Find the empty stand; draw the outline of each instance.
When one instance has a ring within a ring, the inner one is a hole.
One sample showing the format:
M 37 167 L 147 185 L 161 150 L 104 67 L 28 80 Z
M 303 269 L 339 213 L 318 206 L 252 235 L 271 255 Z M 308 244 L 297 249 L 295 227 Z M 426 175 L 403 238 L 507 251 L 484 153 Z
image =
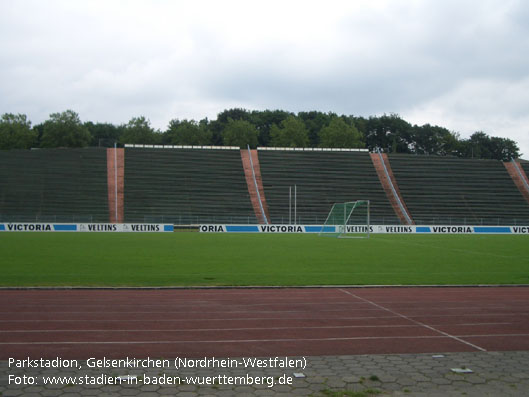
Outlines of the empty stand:
M 389 159 L 402 196 L 416 224 L 488 224 L 492 225 L 503 224 L 527 224 L 529 220 L 529 206 L 509 175 L 502 162 L 494 160 L 480 160 L 445 157 L 390 154 Z
M 389 202 L 378 178 L 368 152 L 277 151 L 259 150 L 259 157 L 262 179 L 270 216 L 273 223 L 289 223 L 289 187 L 297 186 L 297 224 L 323 224 L 331 208 L 334 203 L 366 199 L 371 200 L 371 223 L 400 224 Z M 292 218 L 294 209 L 292 200 Z
M 45 149 L 0 151 L 0 220 L 4 222 L 108 222 L 107 181 L 107 161 L 106 149 L 88 148 L 90 149 Z
M 121 148 L 117 157 L 105 149 L 88 148 L 83 149 L 45 149 L 0 151 L 0 222 L 114 222 L 116 208 L 109 212 L 109 202 L 115 203 L 115 169 L 111 167 L 118 160 L 118 222 L 124 210 L 123 222 L 158 222 L 180 224 L 221 223 L 258 223 L 251 201 L 240 150 L 173 148 Z M 416 224 L 500 224 L 529 225 L 529 205 L 501 161 L 445 157 L 390 154 L 388 158 L 402 199 Z M 292 224 L 323 224 L 333 203 L 367 199 L 371 201 L 371 223 L 376 224 L 396 224 L 400 223 L 384 191 L 368 152 L 292 150 L 260 150 L 255 153 L 255 163 L 260 165 L 263 186 L 262 199 L 267 205 L 272 224 L 289 223 L 289 188 L 297 185 L 297 219 L 294 221 L 294 201 L 292 196 Z M 519 161 L 521 168 L 529 175 L 529 162 Z
M 220 223 L 257 223 L 250 200 L 239 150 L 171 149 L 149 149 L 125 148 L 125 189 L 124 202 L 125 222 L 157 222 L 181 224 Z

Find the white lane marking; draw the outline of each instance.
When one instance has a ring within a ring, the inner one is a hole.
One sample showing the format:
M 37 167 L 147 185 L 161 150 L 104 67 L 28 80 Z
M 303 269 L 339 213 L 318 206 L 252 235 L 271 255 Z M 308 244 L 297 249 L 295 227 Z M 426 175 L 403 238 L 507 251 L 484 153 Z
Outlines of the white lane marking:
M 405 325 L 356 325 L 334 326 L 307 326 L 263 327 L 250 327 L 228 328 L 200 328 L 178 329 L 171 328 L 165 329 L 84 329 L 57 329 L 5 330 L 0 330 L 0 333 L 34 333 L 85 332 L 85 333 L 92 332 L 205 332 L 212 331 L 216 332 L 223 331 L 240 331 L 263 330 L 287 330 L 310 329 L 350 329 L 373 328 L 403 328 L 420 327 L 419 325 L 411 324 Z M 511 325 L 515 323 L 507 322 L 494 322 L 492 323 L 476 323 L 446 324 L 450 326 L 467 326 L 502 325 Z
M 202 343 L 245 343 L 268 342 L 291 342 L 314 341 L 339 341 L 354 340 L 409 339 L 453 339 L 453 336 L 437 335 L 439 336 L 407 336 L 369 337 L 347 337 L 325 338 L 311 338 L 289 339 L 258 339 L 236 340 L 186 340 L 164 341 L 64 341 L 22 342 L 0 342 L 0 345 L 58 345 L 65 344 L 70 345 L 85 344 L 89 344 L 93 345 L 98 344 L 179 344 Z M 508 337 L 519 336 L 528 337 L 529 334 L 525 333 L 523 334 L 505 334 L 479 335 L 466 335 L 466 337 Z
M 415 324 L 422 326 L 440 334 L 458 341 L 474 348 L 481 351 L 485 351 L 487 350 L 477 345 L 473 344 L 458 337 L 447 333 L 438 329 L 421 322 L 385 307 L 378 304 L 367 299 L 363 298 L 343 289 L 338 289 L 342 292 L 362 301 L 367 302 L 380 309 L 388 312 L 403 318 Z

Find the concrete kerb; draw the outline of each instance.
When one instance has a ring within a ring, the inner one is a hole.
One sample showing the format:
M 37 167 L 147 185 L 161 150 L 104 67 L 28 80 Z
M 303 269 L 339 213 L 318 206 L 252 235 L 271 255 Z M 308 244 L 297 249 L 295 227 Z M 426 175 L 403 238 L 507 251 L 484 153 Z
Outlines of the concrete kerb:
M 252 285 L 248 286 L 0 286 L 0 290 L 95 290 L 212 290 L 235 289 L 329 289 L 352 288 L 364 289 L 375 288 L 479 288 L 510 287 L 529 287 L 529 284 L 436 284 L 432 285 L 426 284 L 418 285 L 311 285 L 293 286 L 289 285 L 267 286 Z

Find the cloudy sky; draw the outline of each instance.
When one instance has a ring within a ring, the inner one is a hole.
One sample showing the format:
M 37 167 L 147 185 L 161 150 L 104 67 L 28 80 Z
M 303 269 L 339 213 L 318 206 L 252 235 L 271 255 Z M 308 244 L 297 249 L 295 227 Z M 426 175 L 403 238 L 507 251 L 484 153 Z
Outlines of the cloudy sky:
M 444 126 L 466 137 L 478 130 L 517 141 L 525 158 L 529 158 L 529 2 L 522 0 L 348 0 L 187 1 L 181 0 L 34 0 L 0 0 L 0 113 L 25 113 L 34 124 L 43 122 L 51 113 L 74 109 L 82 119 L 120 124 L 140 115 L 147 117 L 155 128 L 165 129 L 171 118 L 214 118 L 222 110 L 234 107 L 260 110 L 281 109 L 295 112 L 313 110 L 363 116 L 397 113 L 414 124 L 430 123 Z

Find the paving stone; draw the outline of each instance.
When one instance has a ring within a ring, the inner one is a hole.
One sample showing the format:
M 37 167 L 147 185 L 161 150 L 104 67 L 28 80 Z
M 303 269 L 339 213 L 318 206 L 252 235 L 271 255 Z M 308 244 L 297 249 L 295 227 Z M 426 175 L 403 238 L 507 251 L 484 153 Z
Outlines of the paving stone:
M 449 379 L 439 377 L 431 379 L 431 382 L 438 385 L 448 385 L 452 383 L 453 381 Z
M 297 388 L 293 389 L 289 392 L 293 395 L 297 395 L 302 396 L 302 395 L 307 396 L 312 394 L 312 392 L 310 389 L 306 388 Z
M 57 390 L 59 389 L 52 390 L 48 389 L 41 392 L 41 396 L 46 397 L 54 397 L 59 396 L 63 394 L 62 390 Z M 99 393 L 95 395 L 101 395 L 101 392 L 99 392 Z M 6 395 L 4 394 L 3 394 L 2 397 Z
M 127 396 L 136 396 L 140 394 L 141 392 L 139 388 L 132 389 L 130 388 L 123 388 L 119 391 L 120 395 Z
M 23 395 L 23 393 L 24 393 L 22 389 L 7 389 L 2 395 L 2 397 L 14 397 Z
M 407 386 L 415 385 L 417 382 L 414 380 L 410 378 L 400 378 L 395 382 L 397 383 L 404 387 Z
M 39 397 L 42 395 L 39 393 L 29 393 L 25 392 L 20 396 L 31 397 Z
M 348 377 L 343 377 L 342 380 L 347 383 L 356 383 L 360 382 L 361 378 L 358 376 L 346 376 Z
M 101 395 L 101 391 L 97 389 L 93 388 L 95 389 L 86 389 L 80 392 L 81 395 L 84 396 L 97 396 Z
M 348 390 L 362 392 L 368 388 L 382 390 L 381 396 L 473 396 L 478 397 L 495 396 L 529 396 L 529 352 L 472 352 L 468 353 L 450 353 L 441 358 L 431 358 L 432 354 L 339 356 L 307 357 L 307 368 L 297 371 L 287 371 L 272 368 L 252 369 L 250 375 L 254 377 L 271 376 L 277 379 L 285 374 L 291 378 L 293 372 L 303 372 L 307 378 L 294 378 L 293 385 L 277 385 L 270 389 L 267 385 L 219 385 L 198 387 L 193 385 L 167 386 L 137 384 L 76 386 L 72 385 L 8 385 L 6 376 L 0 375 L 0 397 L 19 396 L 31 397 L 36 395 L 46 397 L 109 396 L 142 396 L 146 397 L 167 396 L 261 396 L 302 395 L 323 396 L 322 390 L 333 391 Z M 246 371 L 234 368 L 217 372 L 210 369 L 187 369 L 185 374 L 196 376 L 215 376 L 221 374 L 232 376 L 246 376 Z M 40 384 L 43 375 L 59 373 L 49 369 L 25 369 L 9 371 L 14 374 L 36 376 Z M 96 376 L 104 372 L 108 376 L 119 375 L 113 371 L 83 371 L 76 373 L 72 371 L 60 371 L 61 376 L 78 376 L 86 374 Z M 162 372 L 158 369 L 142 369 L 140 376 L 144 373 L 156 376 L 163 374 L 174 376 L 184 376 L 184 372 L 168 371 Z M 461 375 L 451 373 L 450 368 L 464 366 L 473 369 L 474 373 Z M 0 369 L 8 368 L 5 361 L 0 361 Z
M 275 395 L 275 392 L 273 390 L 267 389 L 269 390 L 258 390 L 253 393 L 257 396 L 262 396 L 264 397 L 271 396 Z
M 383 388 L 384 390 L 393 391 L 399 391 L 403 390 L 403 388 L 400 384 L 396 383 L 388 382 L 389 383 L 384 383 Z

